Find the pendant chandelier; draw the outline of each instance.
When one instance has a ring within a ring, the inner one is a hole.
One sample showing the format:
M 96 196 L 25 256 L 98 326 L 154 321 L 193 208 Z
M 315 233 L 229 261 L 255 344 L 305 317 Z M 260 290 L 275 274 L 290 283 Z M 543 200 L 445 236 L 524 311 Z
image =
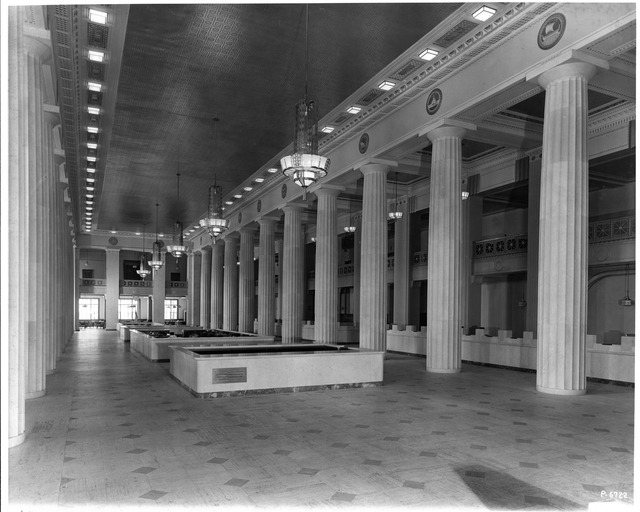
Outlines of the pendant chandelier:
M 396 172 L 395 189 L 395 195 L 394 210 L 388 213 L 388 219 L 394 221 L 402 218 L 403 214 L 403 212 L 399 211 L 398 208 L 398 201 L 397 203 L 398 197 L 397 187 L 398 181 L 398 172 Z
M 283 157 L 280 162 L 284 175 L 291 178 L 295 184 L 303 188 L 303 199 L 306 199 L 307 188 L 312 185 L 327 174 L 331 160 L 318 155 L 317 114 L 316 102 L 307 100 L 308 88 L 307 84 L 308 70 L 308 25 L 309 11 L 308 3 L 306 7 L 305 74 L 305 98 L 297 103 L 295 109 L 293 154 Z
M 634 301 L 629 297 L 629 266 L 628 263 L 625 267 L 625 297 L 618 302 L 622 306 L 628 307 L 633 305 Z
M 205 227 L 211 238 L 214 245 L 216 238 L 228 228 L 229 223 L 227 219 L 222 218 L 222 198 L 221 187 L 217 185 L 217 176 L 215 172 L 217 169 L 217 126 L 218 118 L 214 118 L 214 130 L 215 150 L 216 152 L 214 164 L 214 185 L 209 187 L 209 197 L 208 216 L 199 221 L 201 227 Z
M 161 245 L 158 239 L 158 208 L 159 204 L 156 202 L 156 240 L 153 244 L 152 259 L 149 264 L 155 271 L 159 270 L 163 265 L 161 253 Z
M 138 275 L 140 275 L 143 280 L 152 272 L 147 265 L 146 260 L 145 242 L 146 236 L 146 226 L 147 225 L 143 224 L 143 251 L 141 257 L 140 263 L 140 267 L 137 271 Z
M 349 204 L 349 225 L 348 225 L 344 227 L 344 231 L 347 233 L 353 233 L 356 231 L 356 227 L 354 223 L 353 224 L 353 220 L 351 212 L 351 205 L 352 203 L 350 199 Z
M 181 257 L 187 253 L 187 248 L 183 242 L 183 227 L 182 223 L 177 219 L 174 225 L 172 245 L 168 246 L 167 251 L 171 253 L 173 257 L 177 259 Z M 177 202 L 178 200 L 177 210 L 179 210 L 179 181 L 180 173 L 177 173 Z M 177 260 L 176 263 L 177 266 Z

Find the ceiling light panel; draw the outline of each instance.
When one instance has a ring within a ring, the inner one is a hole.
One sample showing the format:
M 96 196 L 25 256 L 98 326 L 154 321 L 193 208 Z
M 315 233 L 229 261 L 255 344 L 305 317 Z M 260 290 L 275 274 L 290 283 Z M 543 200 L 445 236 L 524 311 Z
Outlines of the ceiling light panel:
M 472 16 L 476 19 L 480 20 L 481 21 L 485 21 L 489 19 L 496 13 L 496 9 L 486 6 L 482 6 L 481 8 L 474 12 Z
M 386 91 L 390 90 L 396 85 L 394 82 L 386 81 L 382 81 L 378 86 L 379 89 Z
M 89 9 L 89 20 L 94 23 L 99 23 L 97 24 L 106 25 L 108 16 L 106 12 L 105 12 L 94 9 Z

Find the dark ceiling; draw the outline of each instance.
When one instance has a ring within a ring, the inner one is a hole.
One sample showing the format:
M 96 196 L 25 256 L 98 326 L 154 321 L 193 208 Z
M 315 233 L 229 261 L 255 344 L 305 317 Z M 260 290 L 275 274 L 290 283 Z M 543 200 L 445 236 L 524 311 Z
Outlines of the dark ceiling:
M 143 223 L 155 225 L 155 202 L 160 202 L 160 231 L 169 232 L 176 217 L 176 172 L 180 172 L 180 220 L 193 223 L 207 208 L 207 190 L 215 176 L 227 194 L 290 144 L 293 136 L 293 105 L 305 95 L 305 5 L 297 4 L 154 5 L 131 5 L 115 106 L 114 121 L 96 225 L 99 230 L 140 230 Z M 317 102 L 321 118 L 462 5 L 449 3 L 375 4 L 310 4 L 309 9 L 308 97 Z M 214 116 L 220 119 L 214 144 Z

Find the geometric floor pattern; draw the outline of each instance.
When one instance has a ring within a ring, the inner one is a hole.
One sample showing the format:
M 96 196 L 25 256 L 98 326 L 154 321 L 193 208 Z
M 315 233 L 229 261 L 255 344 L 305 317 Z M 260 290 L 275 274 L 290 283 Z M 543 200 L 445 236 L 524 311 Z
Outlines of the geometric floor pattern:
M 537 393 L 534 374 L 465 364 L 460 374 L 426 374 L 423 358 L 388 353 L 384 365 L 384 386 L 198 400 L 168 376 L 168 363 L 152 363 L 130 351 L 129 344 L 119 342 L 115 331 L 86 330 L 75 333 L 53 374 L 47 377 L 47 395 L 27 402 L 27 440 L 9 451 L 9 509 L 44 509 L 111 510 L 152 505 L 170 510 L 185 507 L 343 507 L 440 509 L 452 507 L 497 510 L 586 510 L 596 501 L 626 509 L 633 503 L 634 388 L 590 382 L 585 396 L 562 397 Z

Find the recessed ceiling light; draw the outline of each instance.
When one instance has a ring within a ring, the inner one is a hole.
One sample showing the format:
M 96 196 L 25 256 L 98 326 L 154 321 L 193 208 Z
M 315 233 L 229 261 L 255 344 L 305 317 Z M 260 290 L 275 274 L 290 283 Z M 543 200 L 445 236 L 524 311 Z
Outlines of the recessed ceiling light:
M 135 235 L 139 236 L 142 234 L 139 232 L 135 232 Z
M 93 206 L 89 205 L 88 205 L 84 208 L 88 211 L 91 211 L 93 208 Z
M 496 9 L 486 6 L 482 6 L 482 7 L 475 12 L 474 12 L 472 16 L 476 19 L 477 19 L 481 21 L 485 21 L 492 17 L 496 12 Z
M 258 178 L 256 178 L 255 181 L 256 183 L 260 183 L 264 182 L 264 178 L 260 177 Z
M 436 57 L 437 56 L 439 52 L 433 49 L 429 48 L 428 48 L 422 52 L 419 56 L 420 58 L 424 60 L 429 61 Z
M 97 149 L 97 144 L 95 143 L 87 143 L 87 148 L 90 149 Z
M 87 199 L 86 204 L 91 205 L 93 205 L 93 200 L 88 200 Z
M 110 233 L 114 234 L 118 233 L 114 230 L 111 230 Z
M 87 161 L 91 162 L 95 162 L 97 160 L 96 157 L 92 156 L 87 156 Z
M 90 91 L 99 92 L 101 91 L 102 86 L 100 83 L 92 82 L 88 82 L 88 87 Z
M 195 224 L 194 229 L 199 229 L 200 227 L 200 225 L 196 225 Z
M 233 203 L 233 201 L 225 201 L 225 204 L 230 205 L 234 204 Z
M 101 24 L 103 25 L 106 24 L 107 18 L 107 13 L 93 9 L 89 9 L 89 18 L 91 22 Z
M 383 90 L 387 91 L 392 89 L 396 84 L 394 82 L 386 81 L 381 82 L 378 87 Z
M 95 174 L 96 170 L 95 168 L 87 168 L 87 172 L 91 174 Z
M 92 192 L 94 191 L 94 186 L 90 185 L 87 186 L 87 191 Z
M 102 52 L 92 50 L 88 50 L 89 60 L 99 62 L 103 62 L 104 56 L 105 54 Z
M 355 106 L 349 106 L 351 107 L 347 108 L 347 112 L 351 114 L 356 114 L 360 112 L 361 111 L 361 107 Z
M 219 208 L 223 211 L 227 208 L 224 207 Z
M 91 193 L 87 193 L 89 194 L 86 194 L 86 198 L 88 199 L 92 199 L 94 196 L 95 195 Z
M 332 133 L 330 132 L 334 131 L 334 127 L 330 126 L 324 126 L 321 130 L 322 132 L 327 133 Z
M 97 127 L 89 126 L 88 128 L 87 126 L 87 131 L 90 133 L 98 133 L 98 129 Z
M 247 186 L 243 188 L 245 189 L 244 190 L 248 192 L 252 191 L 253 187 Z
M 238 199 L 242 198 L 243 196 L 240 194 L 235 194 L 234 197 Z
M 95 182 L 95 178 L 93 177 L 87 177 L 86 179 L 88 183 L 93 183 Z
M 88 107 L 87 110 L 89 114 L 94 115 L 99 115 L 100 113 L 100 109 L 96 107 Z
M 272 168 L 268 169 L 269 174 L 270 173 L 274 173 L 278 172 L 278 169 L 274 167 L 275 168 Z

